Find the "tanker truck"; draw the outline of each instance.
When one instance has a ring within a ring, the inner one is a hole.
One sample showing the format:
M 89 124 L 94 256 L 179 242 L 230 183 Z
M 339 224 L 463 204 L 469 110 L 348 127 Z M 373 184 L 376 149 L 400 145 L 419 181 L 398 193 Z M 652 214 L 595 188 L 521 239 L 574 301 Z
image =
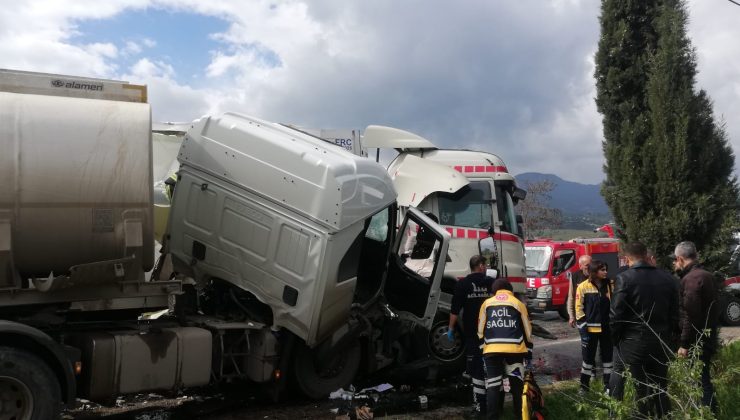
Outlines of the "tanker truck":
M 235 113 L 204 117 L 187 126 L 178 154 L 179 168 L 160 258 L 155 258 L 153 226 L 152 125 L 146 87 L 117 81 L 4 70 L 0 72 L 0 228 L 0 418 L 49 419 L 78 396 L 102 402 L 120 394 L 177 389 L 238 380 L 253 381 L 276 399 L 290 382 L 310 397 L 318 398 L 351 382 L 357 374 L 389 366 L 429 362 L 430 330 L 435 319 L 450 234 L 414 207 L 399 221 L 393 184 L 384 167 L 287 127 Z M 406 266 L 411 259 L 425 259 L 432 269 L 423 277 Z M 401 242 L 412 235 L 418 244 L 410 255 L 401 250 Z

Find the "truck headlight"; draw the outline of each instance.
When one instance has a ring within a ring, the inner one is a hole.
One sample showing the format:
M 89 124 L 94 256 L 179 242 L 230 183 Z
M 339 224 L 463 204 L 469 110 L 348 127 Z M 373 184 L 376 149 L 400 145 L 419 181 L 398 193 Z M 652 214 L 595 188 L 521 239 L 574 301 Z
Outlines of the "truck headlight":
M 552 288 L 551 284 L 546 286 L 538 287 L 537 292 L 537 298 L 540 299 L 550 299 L 552 296 Z

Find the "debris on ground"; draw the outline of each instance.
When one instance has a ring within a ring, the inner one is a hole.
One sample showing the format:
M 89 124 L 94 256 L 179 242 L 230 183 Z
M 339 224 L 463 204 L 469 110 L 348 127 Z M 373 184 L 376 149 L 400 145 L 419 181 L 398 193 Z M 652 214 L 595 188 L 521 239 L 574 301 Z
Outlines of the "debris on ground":
M 360 392 L 361 393 L 368 391 L 375 391 L 381 393 L 393 388 L 393 385 L 392 385 L 388 383 L 384 383 L 375 386 L 362 389 Z
M 356 419 L 361 420 L 369 420 L 373 419 L 373 413 L 371 409 L 366 405 L 365 405 L 361 407 L 357 407 L 355 411 L 356 415 Z
M 418 398 L 419 404 L 419 408 L 423 410 L 427 409 L 428 407 L 428 399 L 426 395 L 419 395 Z
M 334 399 L 351 400 L 354 396 L 354 392 L 347 390 L 342 389 L 344 388 L 339 388 L 339 389 L 335 391 L 330 393 L 329 398 L 330 399 Z

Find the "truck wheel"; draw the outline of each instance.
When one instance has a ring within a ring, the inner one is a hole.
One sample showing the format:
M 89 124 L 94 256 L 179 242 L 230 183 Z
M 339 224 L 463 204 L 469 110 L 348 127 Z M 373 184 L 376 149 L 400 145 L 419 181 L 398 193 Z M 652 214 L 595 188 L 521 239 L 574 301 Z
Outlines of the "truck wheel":
M 560 317 L 564 320 L 568 321 L 569 319 L 569 315 L 566 306 L 560 306 L 557 311 Z
M 455 340 L 451 343 L 447 337 L 449 314 L 441 312 L 437 314 L 430 330 L 427 330 L 419 326 L 414 329 L 414 342 L 416 356 L 420 358 L 427 357 L 437 361 L 440 367 L 445 373 L 462 372 L 465 368 L 465 350 L 463 338 L 459 328 L 455 330 Z
M 0 347 L 0 419 L 35 420 L 42 420 L 58 418 L 61 401 L 61 392 L 58 380 L 46 363 L 36 356 L 23 350 L 7 347 Z
M 322 369 L 318 367 L 315 358 L 315 352 L 304 344 L 297 345 L 293 352 L 295 356 L 293 367 L 293 373 L 299 390 L 308 397 L 314 399 L 320 399 L 326 397 L 332 392 L 340 388 L 345 388 L 350 385 L 358 371 L 361 359 L 361 350 L 359 341 L 355 341 L 349 347 L 335 355 L 332 361 Z
M 726 325 L 731 326 L 736 326 L 740 325 L 740 298 L 733 296 L 727 296 L 727 298 L 720 301 L 724 304 L 721 306 L 722 310 L 722 320 Z
M 429 354 L 434 358 L 443 362 L 454 362 L 464 357 L 464 347 L 463 338 L 460 333 L 459 329 L 454 330 L 455 338 L 454 342 L 450 342 L 446 335 L 449 328 L 448 326 L 449 322 L 440 318 L 433 324 L 428 334 L 427 341 Z

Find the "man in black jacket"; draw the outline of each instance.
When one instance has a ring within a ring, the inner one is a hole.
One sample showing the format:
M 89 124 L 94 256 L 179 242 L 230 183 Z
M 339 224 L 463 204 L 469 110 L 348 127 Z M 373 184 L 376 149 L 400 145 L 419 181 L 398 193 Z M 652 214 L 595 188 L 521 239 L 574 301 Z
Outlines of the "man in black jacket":
M 667 365 L 672 352 L 669 345 L 672 341 L 672 336 L 677 332 L 679 317 L 678 282 L 667 272 L 657 269 L 646 262 L 647 250 L 643 243 L 634 242 L 627 245 L 624 250 L 630 268 L 617 275 L 611 304 L 610 321 L 612 340 L 617 349 L 615 364 L 615 374 L 611 375 L 610 387 L 613 398 L 622 399 L 624 389 L 624 379 L 621 374 L 627 368 L 636 382 L 640 413 L 644 415 L 650 413 L 661 418 L 669 409 L 669 401 L 665 392 L 667 384 Z
M 710 365 L 711 359 L 717 349 L 719 316 L 718 303 L 718 295 L 713 275 L 698 264 L 696 246 L 691 242 L 685 241 L 678 244 L 674 251 L 674 265 L 678 273 L 682 276 L 680 288 L 681 328 L 679 357 L 687 357 L 689 348 L 694 345 L 699 345 L 701 349 L 701 359 L 704 364 L 701 379 L 703 391 L 702 403 L 712 409 L 717 414 L 717 404 L 710 376 Z
M 473 388 L 474 405 L 475 411 L 481 414 L 485 414 L 487 405 L 484 372 L 481 346 L 482 342 L 477 333 L 478 327 L 478 317 L 481 304 L 493 294 L 492 286 L 495 279 L 486 275 L 487 269 L 486 258 L 480 255 L 474 255 L 469 262 L 471 273 L 463 279 L 457 282 L 452 300 L 448 334 L 450 341 L 454 340 L 454 332 L 461 309 L 463 313 L 462 333 L 467 360 L 466 371 L 471 377 Z

